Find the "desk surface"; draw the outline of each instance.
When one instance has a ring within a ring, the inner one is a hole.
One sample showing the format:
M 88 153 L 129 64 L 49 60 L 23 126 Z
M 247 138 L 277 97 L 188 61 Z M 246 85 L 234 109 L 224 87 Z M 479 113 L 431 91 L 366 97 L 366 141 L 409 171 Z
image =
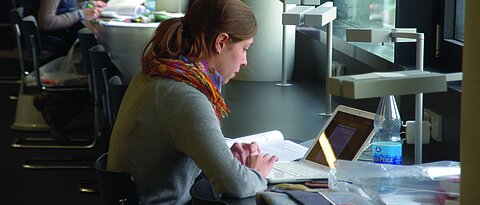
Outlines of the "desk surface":
M 151 38 L 158 24 L 148 24 L 112 22 L 104 22 L 100 21 L 98 25 L 94 27 L 94 32 L 98 42 L 105 47 L 105 48 L 110 54 L 113 62 L 127 80 L 130 81 L 134 74 L 141 70 L 141 55 L 146 44 Z

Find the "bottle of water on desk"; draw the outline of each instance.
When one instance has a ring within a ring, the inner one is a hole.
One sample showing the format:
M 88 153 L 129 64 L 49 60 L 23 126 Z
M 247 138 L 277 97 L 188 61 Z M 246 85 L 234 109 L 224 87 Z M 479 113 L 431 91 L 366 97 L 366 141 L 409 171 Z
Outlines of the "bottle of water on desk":
M 144 4 L 146 9 L 150 12 L 150 13 L 155 12 L 156 8 L 156 0 L 146 0 Z
M 391 164 L 402 165 L 402 142 L 400 136 L 401 120 L 397 105 L 394 96 L 391 95 L 382 97 L 379 104 L 374 121 L 375 135 L 372 140 L 372 149 L 373 161 L 376 163 Z

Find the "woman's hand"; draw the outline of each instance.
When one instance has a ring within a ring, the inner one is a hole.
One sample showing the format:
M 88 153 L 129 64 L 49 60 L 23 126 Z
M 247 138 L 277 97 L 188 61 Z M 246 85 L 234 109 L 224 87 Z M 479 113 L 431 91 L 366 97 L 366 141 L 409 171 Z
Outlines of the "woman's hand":
M 247 167 L 255 169 L 257 171 L 264 177 L 268 176 L 268 175 L 272 168 L 274 163 L 278 161 L 278 157 L 277 157 L 273 155 L 266 154 L 262 155 L 251 155 L 247 157 L 246 164 Z
M 103 7 L 107 6 L 107 3 L 103 2 L 105 1 L 96 0 L 98 1 L 93 1 L 93 5 L 96 7 Z
M 235 142 L 230 149 L 235 158 L 243 165 L 245 165 L 247 157 L 251 155 L 257 155 L 261 153 L 260 148 L 256 142 L 248 143 L 241 143 Z
M 108 6 L 106 5 L 108 4 L 103 1 L 95 0 L 97 1 L 93 1 L 86 3 L 88 4 L 83 5 L 81 11 L 85 20 L 91 20 L 100 17 L 102 10 L 103 12 L 103 7 Z
M 90 20 L 95 19 L 99 17 L 100 17 L 100 13 L 104 10 L 103 9 L 99 7 L 96 7 L 92 8 L 87 8 L 81 9 L 82 14 L 83 13 L 85 20 Z

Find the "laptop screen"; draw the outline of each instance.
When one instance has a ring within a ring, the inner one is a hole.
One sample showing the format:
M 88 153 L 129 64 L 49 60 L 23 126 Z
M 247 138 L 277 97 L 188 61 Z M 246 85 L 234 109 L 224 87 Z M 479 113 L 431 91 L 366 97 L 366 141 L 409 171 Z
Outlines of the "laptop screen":
M 339 110 L 335 114 L 324 131 L 329 142 L 336 159 L 350 160 L 354 160 L 355 156 L 363 149 L 365 142 L 370 140 L 373 128 L 373 119 L 345 112 Z M 319 143 L 317 137 L 317 140 L 312 148 L 306 157 L 306 159 L 312 161 L 328 166 L 326 158 Z

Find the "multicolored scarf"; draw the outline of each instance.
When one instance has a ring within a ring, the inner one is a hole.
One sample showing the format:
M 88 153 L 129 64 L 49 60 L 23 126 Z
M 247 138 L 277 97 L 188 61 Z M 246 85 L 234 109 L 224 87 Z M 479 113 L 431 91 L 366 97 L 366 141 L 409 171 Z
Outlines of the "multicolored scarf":
M 204 60 L 198 63 L 193 63 L 187 58 L 180 55 L 178 59 L 165 59 L 167 58 L 153 59 L 150 63 L 152 64 L 147 67 L 151 68 L 145 72 L 150 76 L 159 76 L 173 79 L 174 80 L 187 83 L 199 90 L 207 97 L 215 111 L 216 115 L 219 119 L 227 116 L 230 111 L 227 107 L 220 93 L 222 78 L 222 76 Z

